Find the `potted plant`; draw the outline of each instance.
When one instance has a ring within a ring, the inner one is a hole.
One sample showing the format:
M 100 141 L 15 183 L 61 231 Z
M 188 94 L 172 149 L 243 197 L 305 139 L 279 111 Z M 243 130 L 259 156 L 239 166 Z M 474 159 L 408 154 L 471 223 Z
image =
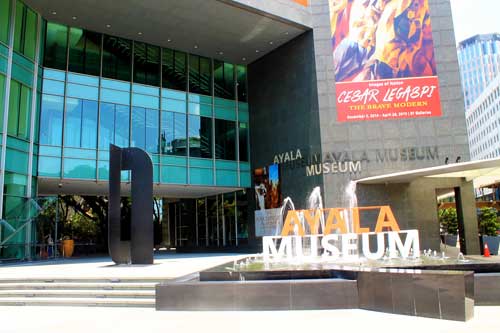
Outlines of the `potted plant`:
M 73 255 L 74 249 L 73 230 L 72 219 L 70 218 L 63 223 L 63 236 L 61 242 L 62 252 L 64 257 L 67 258 L 71 257 Z
M 498 231 L 500 228 L 500 223 L 498 222 L 497 211 L 495 208 L 488 207 L 484 207 L 480 209 L 478 217 L 478 227 L 481 237 L 482 244 L 487 244 L 491 254 L 498 254 L 500 239 L 498 235 Z M 484 245 L 482 245 L 482 250 L 484 249 Z
M 455 247 L 457 243 L 458 225 L 457 213 L 455 208 L 448 208 L 444 209 L 438 209 L 438 217 L 442 234 L 443 241 L 446 245 Z

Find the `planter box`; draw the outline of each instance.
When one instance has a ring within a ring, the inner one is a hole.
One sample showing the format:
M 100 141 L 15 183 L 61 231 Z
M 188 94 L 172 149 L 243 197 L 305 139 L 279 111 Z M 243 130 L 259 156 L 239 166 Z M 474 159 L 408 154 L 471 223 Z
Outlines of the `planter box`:
M 458 239 L 458 235 L 455 235 L 447 234 L 445 235 L 444 236 L 444 243 L 448 246 L 456 247 L 457 245 Z
M 483 244 L 486 244 L 487 244 L 491 254 L 493 255 L 497 255 L 498 253 L 500 241 L 500 236 L 482 236 L 482 240 Z M 484 249 L 484 245 L 483 246 Z

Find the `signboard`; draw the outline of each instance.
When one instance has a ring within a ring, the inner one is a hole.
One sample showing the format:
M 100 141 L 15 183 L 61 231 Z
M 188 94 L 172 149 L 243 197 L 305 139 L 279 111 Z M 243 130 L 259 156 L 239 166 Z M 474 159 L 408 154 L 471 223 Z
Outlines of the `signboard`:
M 401 230 L 392 211 L 389 206 L 371 206 L 367 207 L 336 208 L 289 211 L 285 220 L 279 236 L 263 236 L 263 256 L 266 261 L 275 260 L 292 259 L 296 257 L 319 257 L 335 259 L 341 257 L 345 259 L 358 259 L 360 252 L 366 258 L 375 260 L 380 259 L 385 255 L 389 258 L 395 258 L 400 256 L 403 258 L 420 256 L 420 250 L 418 230 Z M 378 210 L 379 212 L 374 230 L 362 225 L 359 212 L 367 210 Z M 370 246 L 370 242 L 375 242 L 375 246 Z M 346 217 L 350 215 L 350 220 Z
M 281 209 L 282 199 L 279 164 L 272 164 L 272 165 L 254 170 L 255 200 L 256 204 L 255 217 L 255 224 L 256 236 L 275 235 L 276 229 L 277 221 L 281 221 Z
M 441 116 L 441 110 L 428 0 L 329 0 L 331 32 L 336 88 L 337 120 L 341 122 L 411 118 L 420 118 Z
M 309 0 L 291 0 L 294 2 L 307 7 L 308 5 Z

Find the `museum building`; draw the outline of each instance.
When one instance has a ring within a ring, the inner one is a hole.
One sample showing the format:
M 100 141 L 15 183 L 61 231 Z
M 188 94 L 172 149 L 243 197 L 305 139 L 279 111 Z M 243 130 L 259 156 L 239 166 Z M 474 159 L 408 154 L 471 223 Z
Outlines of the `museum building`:
M 324 207 L 345 207 L 350 203 L 346 191 L 352 180 L 470 160 L 463 102 L 449 1 L 436 0 L 350 1 L 318 0 L 253 0 L 113 1 L 0 0 L 0 128 L 1 148 L 0 171 L 1 259 L 24 259 L 36 257 L 37 234 L 34 204 L 37 198 L 64 195 L 106 196 L 108 191 L 109 145 L 138 147 L 150 153 L 153 164 L 154 197 L 161 198 L 168 238 L 162 241 L 178 249 L 234 249 L 238 247 L 258 247 L 262 234 L 254 211 L 277 208 L 285 197 L 292 198 L 297 208 L 307 208 L 307 199 L 314 188 L 319 186 Z M 439 244 L 439 226 L 436 213 L 421 210 L 428 205 L 435 208 L 437 188 L 458 188 L 468 193 L 473 185 L 458 179 L 443 181 L 357 184 L 358 205 L 391 205 L 401 227 L 420 230 L 423 247 Z M 401 60 L 385 59 L 384 46 L 398 47 L 393 41 L 406 45 L 399 53 Z M 355 21 L 369 22 L 369 38 L 358 40 Z M 121 172 L 124 191 L 129 189 L 130 172 Z M 393 28 L 382 32 L 382 21 Z M 478 251 L 472 239 L 469 252 Z

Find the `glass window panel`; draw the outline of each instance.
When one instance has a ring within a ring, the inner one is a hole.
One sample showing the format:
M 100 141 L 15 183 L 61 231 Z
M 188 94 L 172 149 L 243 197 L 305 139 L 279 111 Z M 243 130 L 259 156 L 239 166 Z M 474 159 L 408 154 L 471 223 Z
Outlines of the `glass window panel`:
M 160 62 L 160 48 L 158 47 L 138 42 L 134 42 L 134 82 L 139 83 L 150 85 L 159 86 Z
M 92 179 L 96 179 L 96 161 L 92 160 L 76 159 L 71 159 L 65 158 L 63 164 L 64 162 L 64 177 L 67 178 Z
M 98 106 L 96 101 L 83 100 L 82 109 L 82 113 L 81 146 L 79 147 L 86 148 L 90 148 L 95 149 L 97 144 L 97 126 Z
M 40 136 L 39 138 L 40 144 L 52 145 L 57 146 L 61 146 L 62 142 L 62 118 L 64 107 L 64 100 L 62 97 L 47 95 L 43 95 L 42 98 L 41 114 L 40 119 Z
M 58 95 L 64 95 L 64 82 L 51 80 L 47 79 L 43 79 L 43 92 L 46 93 Z
M 215 122 L 215 158 L 219 159 L 232 160 L 236 160 L 236 151 L 235 122 L 226 120 L 216 119 Z
M 85 65 L 85 69 L 84 73 L 91 75 L 96 75 L 96 76 L 100 75 L 101 47 L 101 34 L 89 31 L 85 31 L 86 38 L 85 39 L 85 56 L 84 61 Z
M 10 92 L 9 103 L 8 126 L 8 134 L 10 135 L 17 136 L 18 125 L 19 113 L 19 108 L 21 96 L 21 84 L 11 79 Z
M 9 33 L 10 19 L 10 0 L 0 0 L 0 41 L 6 43 L 4 44 L 8 44 Z
M 36 47 L 37 31 L 37 14 L 29 8 L 26 8 L 26 20 L 24 42 L 24 55 L 31 59 L 35 58 Z
M 16 5 L 15 21 L 14 28 L 14 49 L 16 52 L 23 53 L 24 45 L 24 34 L 23 29 L 25 17 L 25 6 L 22 2 L 18 1 L 17 0 Z
M 31 97 L 31 89 L 25 86 L 21 85 L 21 91 L 19 111 L 18 122 L 18 131 L 17 136 L 25 139 L 29 139 L 30 135 L 30 131 Z
M 145 130 L 146 132 L 145 123 L 145 117 L 146 117 L 145 113 L 146 109 L 139 107 L 132 107 L 132 141 L 131 146 L 140 148 L 145 149 Z
M 121 147 L 129 147 L 129 121 L 130 109 L 128 106 L 120 105 L 116 105 L 115 110 L 115 144 Z
M 188 130 L 189 142 L 189 147 L 190 157 L 195 157 L 212 158 L 212 118 L 201 117 L 193 115 L 189 115 L 189 126 Z
M 167 99 L 163 98 L 162 101 L 162 109 L 170 111 L 172 111 L 184 113 L 186 112 L 186 102 L 182 100 Z
M 64 70 L 66 69 L 66 55 L 68 27 L 61 25 L 55 23 L 47 22 L 46 37 L 45 43 L 44 62 L 44 66 L 47 67 Z
M 84 60 L 85 38 L 84 33 L 82 29 L 72 27 L 69 31 L 69 62 L 68 67 L 69 71 L 77 72 L 80 73 L 84 73 L 84 63 L 83 58 Z
M 162 154 L 185 156 L 187 147 L 186 136 L 186 115 L 181 113 L 167 112 L 163 111 L 161 119 L 161 150 Z
M 220 61 L 214 60 L 214 95 L 218 97 L 229 99 L 235 99 L 234 74 L 234 65 Z
M 169 49 L 163 49 L 162 56 L 162 87 L 178 90 L 186 91 L 187 66 L 187 58 L 186 53 Z
M 66 113 L 64 127 L 64 145 L 70 147 L 80 147 L 81 139 L 81 130 L 82 108 L 83 100 L 68 98 L 66 101 Z
M 100 75 L 100 54 L 101 34 L 96 33 L 72 27 L 69 33 L 69 62 L 68 67 L 69 71 L 93 75 Z
M 248 125 L 249 124 L 240 122 L 239 125 L 239 157 L 240 161 L 249 161 L 248 146 Z
M 237 79 L 238 99 L 239 101 L 246 102 L 247 100 L 247 69 L 245 66 L 239 65 L 237 67 Z
M 3 119 L 4 117 L 3 112 L 5 97 L 5 76 L 0 74 L 0 134 L 3 130 Z
M 132 45 L 131 41 L 126 39 L 104 35 L 103 40 L 103 58 L 102 75 L 105 77 L 126 81 L 130 81 L 131 77 L 131 67 Z
M 146 151 L 152 153 L 159 153 L 159 136 L 158 138 L 159 130 L 159 111 L 154 109 L 146 109 Z
M 100 97 L 102 101 L 117 103 L 129 104 L 130 98 L 130 93 L 128 92 L 121 91 L 109 89 L 101 88 L 101 97 Z
M 100 103 L 99 138 L 99 148 L 104 149 L 109 149 L 109 145 L 114 142 L 113 138 L 114 134 L 115 112 L 115 105 L 108 103 Z
M 200 94 L 211 95 L 212 87 L 212 81 L 211 60 L 203 57 L 194 55 L 189 55 L 189 86 L 190 92 Z

